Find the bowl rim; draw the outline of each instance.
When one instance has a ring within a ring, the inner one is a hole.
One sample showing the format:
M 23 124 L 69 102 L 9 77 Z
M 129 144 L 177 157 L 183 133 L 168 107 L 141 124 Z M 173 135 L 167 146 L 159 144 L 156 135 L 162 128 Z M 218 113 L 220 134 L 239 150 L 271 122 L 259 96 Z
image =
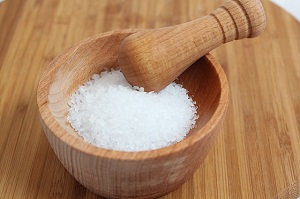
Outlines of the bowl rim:
M 138 29 L 127 29 L 121 30 L 107 32 L 90 37 L 61 52 L 45 69 L 41 77 L 37 90 L 37 101 L 39 114 L 44 130 L 48 129 L 49 132 L 59 140 L 70 147 L 72 149 L 91 156 L 95 156 L 100 158 L 121 160 L 122 161 L 138 161 L 148 159 L 159 158 L 171 155 L 179 152 L 185 150 L 212 132 L 219 123 L 222 122 L 228 106 L 228 97 L 229 93 L 228 82 L 224 71 L 220 65 L 210 53 L 204 56 L 214 67 L 219 79 L 221 89 L 219 103 L 215 111 L 206 124 L 192 135 L 177 143 L 163 148 L 153 150 L 132 152 L 128 151 L 123 151 L 111 150 L 95 146 L 88 143 L 81 138 L 75 136 L 65 130 L 54 117 L 51 113 L 50 107 L 48 105 L 48 99 L 44 99 L 49 94 L 50 86 L 45 90 L 44 86 L 51 83 L 47 74 L 52 70 L 51 67 L 54 62 L 59 60 L 65 53 L 72 49 L 75 49 L 83 43 L 87 43 L 101 37 L 109 36 L 115 34 L 131 34 L 141 30 Z M 54 147 L 50 141 L 46 132 L 45 134 L 52 147 Z

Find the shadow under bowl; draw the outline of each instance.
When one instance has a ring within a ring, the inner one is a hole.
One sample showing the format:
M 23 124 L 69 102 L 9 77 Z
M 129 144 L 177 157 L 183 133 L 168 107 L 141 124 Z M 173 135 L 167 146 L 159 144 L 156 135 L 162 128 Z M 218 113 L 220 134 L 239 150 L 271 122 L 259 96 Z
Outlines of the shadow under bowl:
M 207 155 L 213 145 L 225 116 L 228 104 L 228 84 L 224 71 L 210 54 L 203 57 L 196 62 L 179 77 L 176 81 L 183 84 L 198 107 L 198 113 L 199 117 L 194 128 L 189 132 L 184 140 L 176 144 L 156 150 L 137 152 L 128 152 L 109 150 L 90 145 L 81 138 L 72 128 L 66 118 L 68 111 L 68 101 L 73 92 L 81 85 L 90 79 L 93 74 L 118 66 L 117 56 L 120 43 L 129 35 L 140 30 L 123 30 L 104 33 L 87 39 L 64 51 L 51 62 L 42 75 L 37 92 L 37 102 L 42 125 L 48 140 L 55 153 L 66 169 L 85 187 L 99 195 L 110 198 L 155 198 L 166 194 L 178 188 L 193 174 Z

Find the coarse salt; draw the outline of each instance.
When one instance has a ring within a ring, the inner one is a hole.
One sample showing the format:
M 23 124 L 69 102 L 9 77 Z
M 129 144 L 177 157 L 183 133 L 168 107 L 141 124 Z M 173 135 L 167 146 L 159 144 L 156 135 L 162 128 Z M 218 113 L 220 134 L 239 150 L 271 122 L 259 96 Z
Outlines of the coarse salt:
M 172 83 L 163 90 L 157 93 L 153 92 L 144 92 L 143 88 L 132 86 L 127 82 L 120 70 L 104 71 L 99 75 L 93 75 L 90 81 L 79 87 L 72 96 L 68 103 L 70 107 L 67 118 L 73 128 L 90 144 L 107 149 L 123 151 L 142 151 L 162 148 L 176 143 L 184 139 L 189 130 L 195 126 L 196 120 L 198 118 L 195 103 L 187 94 L 187 90 L 183 88 L 181 84 Z

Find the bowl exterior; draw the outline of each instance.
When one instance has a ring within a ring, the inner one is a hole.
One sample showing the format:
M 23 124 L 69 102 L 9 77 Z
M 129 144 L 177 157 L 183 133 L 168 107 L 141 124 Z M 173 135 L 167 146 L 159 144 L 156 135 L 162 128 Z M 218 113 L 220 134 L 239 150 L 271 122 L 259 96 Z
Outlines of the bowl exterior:
M 217 125 L 207 134 L 197 142 L 192 144 L 183 151 L 172 151 L 169 155 L 160 157 L 135 161 L 133 160 L 112 159 L 91 155 L 77 149 L 67 144 L 58 137 L 55 136 L 42 121 L 45 133 L 55 153 L 66 169 L 74 176 L 77 181 L 96 194 L 109 198 L 138 198 L 142 199 L 151 198 L 156 198 L 168 194 L 181 186 L 196 170 L 203 161 L 212 147 L 220 130 L 221 122 Z

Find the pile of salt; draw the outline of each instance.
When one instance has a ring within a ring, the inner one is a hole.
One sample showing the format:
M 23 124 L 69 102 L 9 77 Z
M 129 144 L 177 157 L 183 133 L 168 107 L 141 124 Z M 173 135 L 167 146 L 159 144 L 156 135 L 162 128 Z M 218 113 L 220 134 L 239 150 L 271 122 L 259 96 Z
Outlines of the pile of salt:
M 102 72 L 101 75 L 93 75 L 92 79 L 79 88 L 71 97 L 69 104 L 70 108 L 67 118 L 73 128 L 89 143 L 107 149 L 125 151 L 138 151 L 151 150 L 165 147 L 183 140 L 190 129 L 194 127 L 197 118 L 197 114 L 195 104 L 187 94 L 187 90 L 183 88 L 181 84 L 172 83 L 159 93 L 151 92 L 144 92 L 143 88 L 133 87 L 127 82 L 122 73 L 118 70 L 113 70 L 110 72 Z

